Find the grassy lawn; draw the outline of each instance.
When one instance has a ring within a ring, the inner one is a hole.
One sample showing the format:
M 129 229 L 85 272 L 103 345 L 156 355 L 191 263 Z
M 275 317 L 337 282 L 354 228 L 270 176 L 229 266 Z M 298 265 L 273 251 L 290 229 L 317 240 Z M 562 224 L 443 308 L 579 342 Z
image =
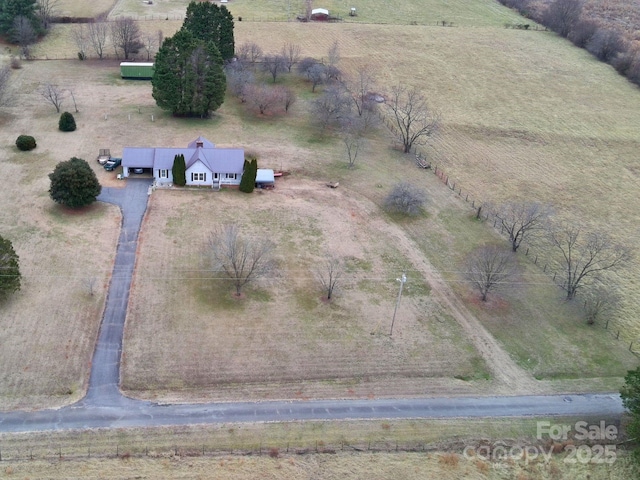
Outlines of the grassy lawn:
M 225 326 L 227 339 L 239 334 L 228 321 L 236 314 L 240 325 L 265 333 L 268 342 L 290 331 L 309 343 L 295 346 L 320 377 L 344 378 L 328 354 L 313 365 L 312 350 L 322 351 L 328 343 L 344 353 L 343 361 L 359 360 L 370 349 L 429 378 L 439 372 L 450 378 L 482 378 L 484 370 L 446 310 L 432 301 L 430 286 L 420 282 L 412 255 L 425 255 L 520 364 L 542 379 L 574 378 L 580 375 L 615 378 L 638 362 L 625 348 L 640 335 L 637 261 L 618 275 L 624 300 L 623 310 L 610 324 L 626 342 L 613 343 L 605 331 L 584 327 L 575 308 L 562 302 L 559 291 L 540 281 L 540 270 L 523 262 L 523 290 L 500 295 L 505 308 L 479 306 L 457 273 L 462 257 L 481 240 L 496 241 L 489 229 L 471 222 L 469 208 L 430 174 L 417 171 L 411 161 L 390 148 L 386 133 L 373 134 L 354 171 L 347 171 L 340 139 L 319 137 L 308 125 L 307 104 L 310 86 L 283 79 L 299 89 L 300 98 L 287 118 L 255 118 L 230 98 L 211 121 L 176 120 L 155 107 L 148 83 L 121 81 L 116 62 L 27 62 L 15 73 L 15 101 L 2 111 L 2 171 L 6 178 L 17 178 L 0 195 L 17 208 L 2 210 L 2 230 L 16 245 L 25 273 L 25 289 L 4 306 L 8 328 L 2 339 L 6 367 L 2 377 L 3 406 L 47 404 L 46 391 L 73 400 L 83 386 L 104 296 L 89 298 L 69 282 L 53 282 L 40 271 L 53 272 L 53 279 L 85 277 L 93 265 L 106 288 L 119 220 L 116 210 L 101 205 L 79 218 L 53 208 L 47 197 L 47 175 L 56 163 L 75 155 L 91 160 L 99 148 L 110 147 L 116 156 L 124 146 L 183 146 L 200 133 L 223 146 L 241 146 L 259 155 L 262 166 L 291 170 L 295 192 L 281 201 L 282 208 L 261 211 L 260 196 L 252 197 L 253 211 L 241 207 L 232 213 L 259 232 L 273 235 L 282 245 L 279 252 L 285 272 L 305 271 L 256 286 L 241 305 L 217 302 L 226 287 L 209 279 L 188 278 L 185 282 L 144 273 L 134 287 L 157 296 L 137 298 L 131 313 L 148 336 L 154 322 L 188 336 L 204 347 Z M 303 55 L 323 57 L 336 39 L 341 49 L 341 68 L 348 74 L 361 64 L 381 65 L 378 90 L 383 94 L 396 82 L 419 86 L 443 116 L 443 132 L 426 151 L 475 202 L 516 197 L 553 202 L 559 216 L 604 229 L 625 242 L 638 221 L 637 164 L 640 94 L 611 69 L 549 33 L 501 29 L 505 10 L 495 5 L 477 28 L 356 24 L 236 23 L 236 43 L 255 41 L 267 52 L 278 52 L 285 39 L 301 45 Z M 150 235 L 143 238 L 141 269 L 158 266 L 164 274 L 172 274 L 183 265 L 198 266 L 202 241 L 214 224 L 239 200 L 231 194 L 213 196 L 190 191 L 199 201 L 180 211 L 151 211 L 146 228 L 165 243 L 156 247 Z M 319 247 L 348 246 L 354 260 L 353 277 L 335 306 L 319 303 L 308 270 L 320 257 Z M 407 177 L 423 184 L 429 193 L 428 215 L 412 223 L 381 214 L 378 206 L 394 182 Z M 64 136 L 56 130 L 58 115 L 36 93 L 44 78 L 73 89 L 79 103 L 78 132 Z M 394 302 L 397 277 L 401 268 L 408 268 L 409 290 L 401 306 L 407 337 L 400 347 L 369 331 L 387 321 Z M 166 363 L 156 380 L 142 381 L 153 364 L 132 349 L 125 360 L 137 388 L 184 388 Z M 255 357 L 272 359 L 257 370 L 269 378 L 299 378 L 286 351 L 269 342 Z M 193 369 L 194 384 L 206 385 L 214 371 L 211 364 L 197 364 L 200 357 L 214 361 L 221 352 L 178 349 L 175 361 Z M 40 58 L 73 52 L 68 26 L 61 25 L 35 50 Z M 331 211 L 320 208 L 308 194 L 326 202 L 325 180 L 339 180 L 341 185 Z M 30 154 L 18 154 L 12 143 L 22 133 L 35 134 L 39 147 Z M 181 301 L 194 311 L 193 325 L 182 316 L 171 326 L 167 314 Z M 165 357 L 171 343 L 166 335 L 145 346 L 156 358 Z M 162 27 L 166 37 L 180 25 L 176 21 L 141 22 L 150 33 Z M 325 228 L 330 212 L 332 220 L 350 241 L 334 239 Z M 193 208 L 206 220 L 195 230 L 187 220 Z M 67 366 L 63 347 L 70 340 L 74 367 Z M 461 382 L 446 387 L 467 391 L 474 382 Z M 101 182 L 115 184 L 113 177 L 99 171 Z M 153 248 L 172 258 L 152 259 Z M 268 326 L 261 312 L 281 321 Z M 178 247 L 183 236 L 190 239 L 188 250 Z M 24 365 L 25 352 L 42 352 L 28 358 L 32 365 Z M 380 365 L 362 366 L 378 375 Z M 351 318 L 366 308 L 375 313 Z M 173 193 L 159 192 L 153 203 Z M 214 314 L 226 319 L 218 323 L 209 318 Z M 361 338 L 351 350 L 347 340 Z M 145 319 L 145 309 L 158 315 Z M 423 348 L 434 346 L 432 358 Z M 42 260 L 36 253 L 53 252 Z M 177 204 L 188 201 L 176 193 Z M 218 211 L 218 198 L 227 209 Z M 423 332 L 418 340 L 408 333 Z M 127 346 L 137 345 L 130 335 Z
M 153 398 L 185 394 L 204 395 L 209 399 L 246 394 L 246 390 L 254 387 L 259 397 L 278 395 L 295 397 L 377 395 L 384 391 L 404 392 L 403 381 L 413 385 L 407 394 L 423 391 L 423 379 L 431 377 L 478 379 L 488 376 L 481 359 L 465 338 L 457 324 L 430 297 L 430 289 L 391 235 L 403 235 L 398 228 L 385 233 L 387 227 L 376 206 L 363 201 L 346 191 L 334 191 L 310 181 L 290 177 L 275 190 L 247 196 L 236 191 L 156 191 L 152 197 L 142 239 L 127 324 L 123 387 L 133 395 Z M 275 243 L 279 267 L 273 275 L 245 290 L 246 299 L 233 298 L 233 287 L 223 274 L 207 271 L 206 236 L 214 226 L 234 222 L 248 238 L 268 238 Z M 325 251 L 346 259 L 348 270 L 342 278 L 340 291 L 331 303 L 323 302 L 313 271 L 322 264 Z M 394 338 L 387 337 L 397 292 L 395 278 L 406 267 L 412 280 L 399 311 Z M 264 388 L 282 382 L 276 391 Z M 193 228 L 195 221 L 205 228 Z

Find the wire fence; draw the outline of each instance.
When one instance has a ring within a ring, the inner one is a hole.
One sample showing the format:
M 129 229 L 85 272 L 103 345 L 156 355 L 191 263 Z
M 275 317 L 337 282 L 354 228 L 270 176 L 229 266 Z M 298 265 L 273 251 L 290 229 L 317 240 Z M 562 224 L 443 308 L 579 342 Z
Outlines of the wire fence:
M 252 442 L 224 442 L 195 444 L 197 443 L 165 445 L 138 443 L 116 443 L 108 445 L 99 445 L 31 446 L 24 443 L 15 447 L 0 446 L 0 462 L 31 461 L 35 460 L 58 461 L 70 459 L 111 458 L 138 458 L 149 457 L 153 458 L 172 457 L 211 457 L 231 455 L 246 456 L 266 456 L 277 458 L 283 455 L 329 454 L 341 452 L 430 452 L 438 450 L 438 445 L 425 442 L 410 441 L 406 442 L 390 441 L 365 441 L 357 443 L 347 442 L 326 442 L 319 440 L 308 442 L 272 441 L 264 442 L 258 441 Z
M 427 154 L 414 147 L 411 152 L 415 157 L 417 166 L 433 174 L 471 208 L 476 218 L 490 225 L 499 233 L 504 236 L 506 232 L 502 222 L 495 213 L 486 207 L 487 203 L 473 196 L 473 194 L 463 189 L 460 181 L 449 175 L 442 166 L 427 162 Z M 522 243 L 518 251 L 523 253 L 534 265 L 538 266 L 547 277 L 549 282 L 560 288 L 565 289 L 564 272 L 558 271 L 557 264 L 548 258 L 547 253 L 537 249 L 534 245 Z M 628 350 L 640 358 L 640 339 L 630 340 L 623 334 L 621 339 L 621 327 L 613 320 L 608 319 L 604 321 L 596 322 L 596 325 L 608 331 L 615 339 L 629 344 Z M 398 133 L 396 128 L 388 119 L 381 115 L 382 121 L 391 132 L 394 137 L 398 138 Z

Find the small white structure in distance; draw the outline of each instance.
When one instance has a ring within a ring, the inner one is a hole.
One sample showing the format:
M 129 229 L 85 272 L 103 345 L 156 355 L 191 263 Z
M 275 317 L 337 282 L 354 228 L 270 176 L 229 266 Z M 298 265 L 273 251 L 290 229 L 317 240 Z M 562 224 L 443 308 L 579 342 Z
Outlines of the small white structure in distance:
M 311 15 L 311 19 L 314 20 L 327 20 L 329 17 L 329 12 L 327 9 L 321 8 L 317 8 L 312 10 Z

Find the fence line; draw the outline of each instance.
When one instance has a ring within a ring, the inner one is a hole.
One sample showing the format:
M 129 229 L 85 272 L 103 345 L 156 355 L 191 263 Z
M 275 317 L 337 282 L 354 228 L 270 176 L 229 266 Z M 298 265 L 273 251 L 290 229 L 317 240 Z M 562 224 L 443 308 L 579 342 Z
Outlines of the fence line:
M 485 203 L 473 197 L 469 192 L 463 191 L 459 181 L 449 176 L 442 167 L 436 164 L 432 165 L 428 163 L 425 169 L 430 171 L 437 177 L 451 190 L 466 203 L 470 205 L 476 215 L 476 218 L 489 224 L 493 224 L 494 230 L 504 236 L 505 232 L 502 223 L 495 213 L 481 210 L 485 205 Z M 562 272 L 555 271 L 553 267 L 554 263 L 548 260 L 544 260 L 542 254 L 537 254 L 532 251 L 533 246 L 525 243 L 520 246 L 519 251 L 523 251 L 524 246 L 524 255 L 531 260 L 533 258 L 533 263 L 545 273 L 552 283 L 560 288 L 564 289 L 564 283 L 560 280 L 564 278 Z M 608 319 L 604 324 L 598 323 L 602 327 L 618 340 L 620 340 L 620 327 L 616 326 L 612 324 L 610 329 L 610 322 Z M 428 156 L 416 147 L 414 147 L 412 152 L 416 159 L 416 163 L 420 166 L 423 165 Z M 395 138 L 398 136 L 397 130 L 393 124 L 381 114 L 380 117 Z M 640 358 L 640 351 L 634 350 L 634 345 L 640 345 L 640 338 L 633 341 L 629 340 L 629 351 Z
M 70 446 L 31 447 L 23 445 L 15 447 L 0 446 L 0 462 L 31 461 L 35 460 L 60 461 L 69 459 L 100 458 L 119 458 L 124 459 L 149 457 L 153 458 L 174 457 L 213 457 L 233 455 L 244 456 L 250 455 L 277 458 L 283 455 L 332 454 L 339 452 L 429 452 L 437 450 L 437 445 L 424 442 L 412 441 L 404 442 L 390 441 L 332 442 L 327 443 L 321 440 L 307 442 L 275 441 L 264 442 L 257 440 L 253 442 L 218 443 L 214 445 L 205 443 L 182 445 L 175 444 L 162 446 L 130 443 L 94 446 L 90 445 Z

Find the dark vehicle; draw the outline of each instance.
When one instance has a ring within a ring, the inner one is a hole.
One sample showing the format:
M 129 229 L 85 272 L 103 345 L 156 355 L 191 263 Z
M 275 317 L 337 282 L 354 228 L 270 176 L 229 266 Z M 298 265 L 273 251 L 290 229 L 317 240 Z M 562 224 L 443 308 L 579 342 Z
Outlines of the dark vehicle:
M 111 159 L 107 161 L 104 165 L 104 169 L 107 171 L 112 171 L 116 168 L 121 165 L 122 159 L 120 158 L 114 158 L 112 157 Z

